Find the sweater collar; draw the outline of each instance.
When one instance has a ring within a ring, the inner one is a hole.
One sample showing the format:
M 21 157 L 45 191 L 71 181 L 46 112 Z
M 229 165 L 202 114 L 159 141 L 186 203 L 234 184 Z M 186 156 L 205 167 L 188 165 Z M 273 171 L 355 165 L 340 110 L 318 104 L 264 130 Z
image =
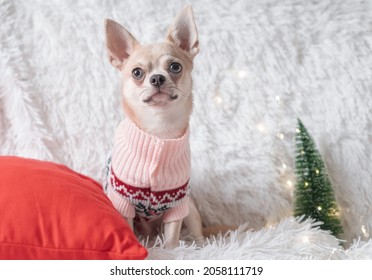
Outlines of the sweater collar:
M 165 149 L 170 148 L 183 149 L 185 145 L 189 145 L 189 128 L 188 126 L 184 134 L 184 135 L 179 138 L 165 139 L 155 136 L 146 132 L 141 129 L 131 120 L 127 117 L 122 123 L 122 127 L 126 133 L 127 137 L 127 141 L 132 142 L 137 142 L 141 140 L 147 143 L 152 146 L 153 145 L 161 145 Z

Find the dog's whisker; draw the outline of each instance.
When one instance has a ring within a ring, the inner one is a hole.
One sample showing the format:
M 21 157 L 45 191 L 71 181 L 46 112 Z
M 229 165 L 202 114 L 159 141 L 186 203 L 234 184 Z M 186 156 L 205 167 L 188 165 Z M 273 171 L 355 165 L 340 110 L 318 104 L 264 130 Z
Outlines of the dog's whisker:
M 176 90 L 177 91 L 179 92 L 181 96 L 186 97 L 188 96 L 187 93 L 186 93 L 180 89 L 175 86 L 168 88 L 172 91 Z

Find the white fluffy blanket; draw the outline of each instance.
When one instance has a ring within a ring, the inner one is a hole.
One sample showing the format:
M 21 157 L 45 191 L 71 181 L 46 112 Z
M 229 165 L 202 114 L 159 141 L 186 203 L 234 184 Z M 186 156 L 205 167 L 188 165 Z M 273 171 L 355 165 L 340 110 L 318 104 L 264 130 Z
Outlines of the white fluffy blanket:
M 372 258 L 372 243 L 369 239 L 372 229 L 372 111 L 372 5 L 371 1 L 229 0 L 223 1 L 189 1 L 194 9 L 199 32 L 201 51 L 196 60 L 194 75 L 195 106 L 191 123 L 192 173 L 192 190 L 205 224 L 246 225 L 226 237 L 211 238 L 203 250 L 187 243 L 174 250 L 167 250 L 149 243 L 150 258 L 195 259 L 297 259 L 310 258 L 319 259 Z M 123 117 L 120 104 L 120 74 L 108 63 L 104 46 L 103 20 L 110 17 L 125 26 L 143 43 L 162 40 L 174 16 L 186 2 L 182 1 L 149 0 L 123 1 L 46 0 L 21 1 L 1 0 L 0 8 L 0 154 L 30 157 L 58 162 L 100 180 L 111 147 L 115 128 Z M 312 226 L 310 221 L 300 222 L 291 218 L 294 184 L 294 137 L 296 118 L 300 118 L 313 136 L 327 164 L 341 212 L 345 243 L 341 248 L 334 237 Z

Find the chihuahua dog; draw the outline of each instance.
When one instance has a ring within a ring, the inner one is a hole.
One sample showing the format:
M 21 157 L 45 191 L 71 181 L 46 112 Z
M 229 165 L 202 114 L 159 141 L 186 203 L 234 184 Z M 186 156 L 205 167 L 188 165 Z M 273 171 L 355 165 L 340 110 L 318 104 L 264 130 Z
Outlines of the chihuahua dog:
M 189 120 L 192 109 L 192 78 L 193 60 L 199 51 L 198 35 L 191 6 L 186 6 L 177 14 L 164 42 L 145 45 L 141 45 L 130 32 L 114 21 L 107 19 L 105 23 L 106 33 L 106 44 L 111 64 L 121 72 L 122 84 L 123 109 L 126 117 L 116 130 L 113 153 L 111 158 L 107 183 L 107 194 L 116 208 L 128 222 L 132 229 L 139 228 L 146 234 L 153 234 L 156 227 L 160 224 L 163 229 L 166 249 L 176 247 L 179 241 L 181 227 L 183 222 L 198 243 L 203 239 L 201 218 L 189 194 L 190 162 L 189 131 Z

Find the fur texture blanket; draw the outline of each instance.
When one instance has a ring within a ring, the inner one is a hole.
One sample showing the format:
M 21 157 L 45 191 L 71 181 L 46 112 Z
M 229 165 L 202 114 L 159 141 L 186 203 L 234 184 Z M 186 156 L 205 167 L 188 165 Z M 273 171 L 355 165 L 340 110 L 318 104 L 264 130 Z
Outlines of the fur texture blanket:
M 372 1 L 347 1 L 255 0 L 199 1 L 189 0 L 193 6 L 200 39 L 200 53 L 195 60 L 194 81 L 194 110 L 191 123 L 192 191 L 206 227 L 215 224 L 242 225 L 229 235 L 210 238 L 204 248 L 197 248 L 188 240 L 184 231 L 182 245 L 174 250 L 165 250 L 160 240 L 143 241 L 150 250 L 149 259 L 357 259 L 372 258 L 372 243 L 369 238 L 372 233 L 372 34 Z M 113 143 L 114 130 L 122 118 L 119 74 L 108 62 L 104 45 L 103 19 L 112 18 L 127 28 L 143 43 L 162 40 L 174 16 L 186 2 L 158 0 L 116 1 L 50 0 L 16 1 L 2 0 L 0 6 L 0 154 L 30 157 L 62 163 L 99 181 Z M 294 167 L 294 136 L 297 117 L 301 119 L 314 138 L 328 168 L 340 210 L 344 233 L 342 247 L 334 236 L 317 228 L 318 224 L 309 220 L 303 221 L 291 217 L 295 182 Z

